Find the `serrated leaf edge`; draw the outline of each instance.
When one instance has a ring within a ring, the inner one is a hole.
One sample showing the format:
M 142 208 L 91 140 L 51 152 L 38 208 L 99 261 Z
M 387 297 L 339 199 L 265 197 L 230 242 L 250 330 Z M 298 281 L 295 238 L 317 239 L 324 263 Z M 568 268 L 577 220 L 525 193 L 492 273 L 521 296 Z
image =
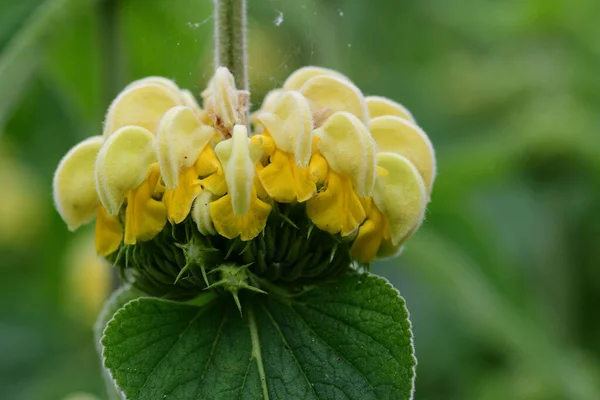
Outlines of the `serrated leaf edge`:
M 95 323 L 93 329 L 94 335 L 94 339 L 96 343 L 96 349 L 99 355 L 109 399 L 111 397 L 110 393 L 111 389 L 115 390 L 122 400 L 126 400 L 125 394 L 117 384 L 109 369 L 105 367 L 104 347 L 102 344 L 102 340 L 104 336 L 104 332 L 106 328 L 118 312 L 131 302 L 147 296 L 143 295 L 127 302 L 114 313 L 110 319 L 106 318 L 109 312 L 110 306 L 115 299 L 123 293 L 134 288 L 131 284 L 127 283 L 112 292 L 105 302 Z M 103 321 L 106 321 L 104 328 L 101 325 Z M 111 382 L 113 386 L 112 388 L 108 386 Z
M 376 274 L 369 272 L 362 274 L 367 276 L 376 278 L 382 281 L 385 285 L 389 286 L 392 290 L 396 292 L 397 296 L 401 298 L 404 302 L 404 307 L 407 313 L 408 329 L 410 333 L 410 342 L 412 349 L 412 356 L 414 363 L 412 370 L 411 392 L 409 400 L 414 400 L 415 391 L 416 383 L 416 370 L 418 362 L 415 353 L 414 336 L 412 327 L 412 323 L 410 317 L 410 312 L 406 304 L 406 300 L 402 296 L 399 290 L 391 284 L 391 282 L 386 278 Z

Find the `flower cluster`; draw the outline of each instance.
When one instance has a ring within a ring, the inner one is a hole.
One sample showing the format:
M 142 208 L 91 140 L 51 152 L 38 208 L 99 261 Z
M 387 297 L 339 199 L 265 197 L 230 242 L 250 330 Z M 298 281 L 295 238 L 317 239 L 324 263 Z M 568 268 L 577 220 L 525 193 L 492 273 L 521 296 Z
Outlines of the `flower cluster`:
M 395 254 L 420 225 L 429 199 L 435 175 L 434 151 L 425 133 L 417 126 L 409 112 L 398 103 L 379 97 L 365 97 L 349 79 L 334 71 L 316 67 L 307 67 L 294 72 L 280 88 L 269 93 L 258 111 L 247 118 L 248 93 L 236 89 L 233 77 L 226 68 L 220 67 L 202 94 L 204 108 L 200 107 L 190 92 L 179 88 L 171 80 L 155 77 L 142 79 L 127 86 L 110 105 L 102 134 L 83 141 L 70 150 L 60 163 L 54 177 L 54 198 L 57 209 L 70 229 L 74 230 L 96 218 L 95 237 L 97 252 L 108 257 L 121 248 L 153 240 L 162 232 L 182 224 L 193 226 L 201 237 L 217 237 L 231 241 L 252 242 L 267 230 L 271 215 L 277 213 L 296 229 L 307 229 L 307 237 L 314 229 L 327 234 L 347 247 L 350 260 L 368 264 L 376 258 Z M 281 210 L 292 207 L 300 219 L 283 215 Z M 296 226 L 303 217 L 308 221 L 303 228 Z M 254 127 L 254 134 L 249 133 L 250 122 Z

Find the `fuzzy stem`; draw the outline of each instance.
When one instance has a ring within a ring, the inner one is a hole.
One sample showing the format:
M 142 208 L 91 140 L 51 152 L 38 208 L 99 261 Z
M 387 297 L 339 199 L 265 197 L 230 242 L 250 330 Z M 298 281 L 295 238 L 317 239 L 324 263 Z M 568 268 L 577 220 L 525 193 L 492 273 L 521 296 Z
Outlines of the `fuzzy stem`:
M 248 90 L 247 60 L 246 49 L 246 0 L 214 0 L 215 48 L 215 67 L 224 66 L 228 68 L 235 78 L 237 88 L 243 90 Z
M 124 60 L 120 42 L 119 12 L 121 0 L 106 0 L 99 3 L 99 11 L 98 15 L 103 61 L 104 86 L 103 101 L 108 105 L 121 89 L 124 81 Z

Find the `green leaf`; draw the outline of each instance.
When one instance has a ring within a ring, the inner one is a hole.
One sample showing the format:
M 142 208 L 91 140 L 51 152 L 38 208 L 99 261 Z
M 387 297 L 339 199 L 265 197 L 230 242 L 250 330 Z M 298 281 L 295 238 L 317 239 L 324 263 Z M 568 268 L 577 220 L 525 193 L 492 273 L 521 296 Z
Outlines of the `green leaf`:
M 108 324 L 102 339 L 106 367 L 128 399 L 338 399 L 408 399 L 412 397 L 416 361 L 413 354 L 412 335 L 404 301 L 387 281 L 374 275 L 348 275 L 335 284 L 316 288 L 294 299 L 258 295 L 243 298 L 243 318 L 229 297 L 219 297 L 210 303 L 199 306 L 179 303 L 153 298 L 142 298 L 131 301 L 118 311 Z
M 103 332 L 108 322 L 119 309 L 132 300 L 143 296 L 143 293 L 130 285 L 127 284 L 114 291 L 110 297 L 106 301 L 94 326 L 94 335 L 98 348 L 97 347 L 98 353 L 101 356 L 102 352 L 101 340 Z M 115 386 L 114 382 L 106 371 L 103 371 L 103 375 L 109 400 L 119 400 L 122 398 Z

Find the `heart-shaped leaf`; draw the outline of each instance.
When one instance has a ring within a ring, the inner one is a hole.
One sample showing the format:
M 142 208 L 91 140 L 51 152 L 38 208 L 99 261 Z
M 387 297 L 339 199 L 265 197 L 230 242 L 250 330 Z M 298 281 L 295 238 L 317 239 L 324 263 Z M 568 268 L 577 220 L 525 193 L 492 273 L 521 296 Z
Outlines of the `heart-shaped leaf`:
M 408 399 L 412 397 L 415 363 L 410 325 L 404 302 L 397 291 L 384 279 L 370 274 L 354 274 L 343 278 L 335 284 L 319 287 L 295 298 L 282 298 L 274 295 L 246 297 L 241 317 L 231 298 L 221 297 L 201 306 L 179 303 L 153 298 L 140 298 L 131 301 L 118 311 L 108 324 L 102 339 L 105 366 L 128 399 L 361 399 Z

